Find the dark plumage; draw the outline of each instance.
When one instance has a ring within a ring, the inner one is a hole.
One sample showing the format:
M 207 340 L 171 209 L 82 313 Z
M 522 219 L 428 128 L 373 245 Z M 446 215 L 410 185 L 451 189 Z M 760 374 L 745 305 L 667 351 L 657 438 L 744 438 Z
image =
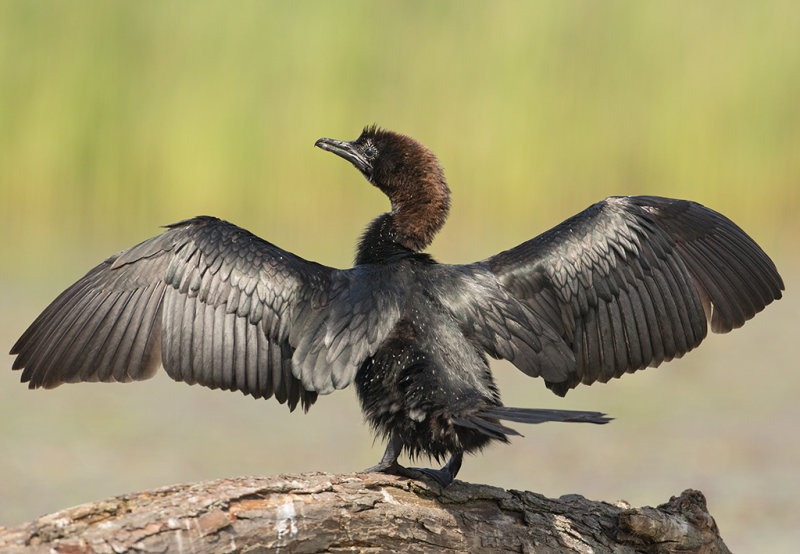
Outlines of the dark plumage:
M 655 197 L 612 197 L 596 204 L 536 238 L 487 259 L 467 265 L 443 265 L 422 253 L 447 218 L 450 192 L 434 153 L 410 137 L 370 126 L 352 143 L 321 138 L 315 145 L 347 159 L 390 199 L 392 210 L 373 219 L 359 243 L 355 267 L 343 271 L 304 260 L 229 223 L 208 216 L 171 224 L 164 233 L 105 260 L 51 303 L 13 346 L 14 364 L 30 387 L 54 387 L 67 382 L 140 380 L 152 376 L 160 362 L 173 379 L 249 394 L 308 409 L 319 396 L 355 383 L 366 418 L 389 443 L 378 470 L 410 473 L 396 463 L 401 451 L 451 459 L 442 470 L 422 470 L 447 485 L 457 474 L 463 454 L 518 433 L 500 421 L 535 423 L 547 421 L 608 422 L 601 413 L 503 407 L 485 356 L 507 359 L 526 374 L 541 378 L 559 396 L 578 385 L 604 381 L 683 355 L 704 340 L 709 320 L 713 331 L 726 332 L 741 325 L 782 294 L 783 283 L 773 263 L 751 238 L 724 216 L 693 202 Z

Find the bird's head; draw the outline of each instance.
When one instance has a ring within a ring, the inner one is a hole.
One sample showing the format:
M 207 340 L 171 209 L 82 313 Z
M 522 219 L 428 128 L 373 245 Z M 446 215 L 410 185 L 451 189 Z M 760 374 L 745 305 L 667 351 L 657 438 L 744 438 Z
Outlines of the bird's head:
M 449 212 L 450 194 L 441 166 L 432 151 L 411 137 L 374 126 L 365 128 L 359 137 L 352 141 L 345 141 L 323 138 L 316 141 L 315 146 L 335 154 L 349 161 L 374 185 L 387 195 L 391 202 L 392 210 L 392 223 L 398 237 L 397 241 L 410 249 L 418 251 L 428 245 L 437 231 L 441 228 Z
M 445 190 L 449 193 L 441 166 L 432 151 L 411 137 L 372 125 L 365 128 L 359 137 L 351 142 L 325 138 L 316 141 L 315 146 L 335 154 L 349 161 L 374 185 L 386 194 L 394 204 L 420 197 L 422 191 Z

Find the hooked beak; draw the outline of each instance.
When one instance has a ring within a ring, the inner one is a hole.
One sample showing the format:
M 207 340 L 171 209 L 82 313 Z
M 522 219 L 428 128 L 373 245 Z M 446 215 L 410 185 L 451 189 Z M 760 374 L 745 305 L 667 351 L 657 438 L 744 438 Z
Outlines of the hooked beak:
M 371 164 L 355 146 L 352 142 L 343 141 L 327 138 L 321 138 L 315 142 L 315 146 L 339 156 L 350 162 L 365 175 L 369 175 L 371 171 Z

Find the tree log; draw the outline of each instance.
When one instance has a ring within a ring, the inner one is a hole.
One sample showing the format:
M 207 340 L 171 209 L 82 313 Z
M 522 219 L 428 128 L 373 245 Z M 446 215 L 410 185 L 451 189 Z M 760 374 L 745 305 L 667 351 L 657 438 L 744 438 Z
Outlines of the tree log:
M 445 490 L 435 484 L 377 473 L 336 475 L 313 473 L 272 477 L 244 477 L 170 486 L 66 509 L 11 528 L 0 527 L 0 552 L 66 553 L 177 552 L 532 552 L 540 553 L 561 552 L 601 553 L 672 552 L 729 553 L 699 491 L 688 490 L 657 508 L 632 508 L 624 502 L 613 504 L 588 500 L 576 494 L 553 499 L 537 494 L 457 481 Z

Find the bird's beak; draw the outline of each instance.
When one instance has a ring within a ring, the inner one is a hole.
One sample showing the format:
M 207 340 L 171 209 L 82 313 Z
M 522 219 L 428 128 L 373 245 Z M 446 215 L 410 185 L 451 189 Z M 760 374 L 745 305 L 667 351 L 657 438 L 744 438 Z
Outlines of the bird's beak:
M 331 152 L 343 158 L 351 163 L 364 174 L 369 174 L 371 167 L 370 163 L 356 147 L 352 142 L 343 141 L 327 138 L 321 138 L 315 142 L 315 146 L 327 151 Z

